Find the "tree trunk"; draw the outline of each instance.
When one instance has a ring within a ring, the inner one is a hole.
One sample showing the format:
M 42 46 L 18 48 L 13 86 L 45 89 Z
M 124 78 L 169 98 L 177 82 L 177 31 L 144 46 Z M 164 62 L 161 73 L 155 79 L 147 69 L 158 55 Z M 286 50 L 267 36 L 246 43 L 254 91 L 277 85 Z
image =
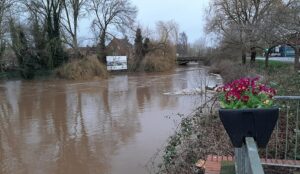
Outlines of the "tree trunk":
M 79 58 L 81 55 L 80 51 L 78 47 L 77 31 L 78 25 L 78 17 L 77 13 L 74 13 L 74 17 L 73 21 L 74 25 L 73 23 L 74 32 L 73 39 L 73 44 L 74 48 L 75 56 Z
M 255 47 L 252 47 L 251 50 L 251 59 L 250 62 L 252 66 L 255 62 L 256 58 L 256 52 Z
M 265 68 L 268 68 L 269 58 L 269 52 L 270 48 L 269 50 L 265 52 Z
M 300 48 L 297 48 L 296 46 L 295 51 L 295 56 L 294 69 L 297 70 L 295 71 L 300 70 L 299 56 Z
M 246 53 L 243 49 L 242 54 L 242 64 L 246 64 Z
M 76 34 L 74 35 L 72 41 L 73 39 L 73 44 L 74 54 L 75 58 L 80 58 L 81 56 L 81 55 L 80 51 L 78 47 L 78 43 Z
M 107 62 L 106 61 L 106 54 L 105 39 L 105 35 L 106 37 L 105 31 L 102 31 L 101 35 L 100 36 L 99 50 L 99 54 L 98 57 L 99 61 L 105 64 L 105 66 Z

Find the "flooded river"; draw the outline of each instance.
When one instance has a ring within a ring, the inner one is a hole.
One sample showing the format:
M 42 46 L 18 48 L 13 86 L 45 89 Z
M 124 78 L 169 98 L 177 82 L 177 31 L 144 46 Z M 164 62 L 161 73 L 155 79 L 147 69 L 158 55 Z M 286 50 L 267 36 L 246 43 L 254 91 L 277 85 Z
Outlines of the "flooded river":
M 205 70 L 195 66 L 196 67 L 180 68 L 171 73 L 159 73 L 126 75 L 122 74 L 110 76 L 108 79 L 95 81 L 70 81 L 58 80 L 36 81 L 14 81 L 0 82 L 0 174 L 142 174 L 147 173 L 145 165 L 158 149 L 164 145 L 166 140 L 173 132 L 175 127 L 174 120 L 178 119 L 177 113 L 187 114 L 200 104 L 203 98 L 199 95 L 182 95 L 180 91 L 184 90 L 185 94 L 204 84 L 214 85 L 217 77 L 207 75 Z

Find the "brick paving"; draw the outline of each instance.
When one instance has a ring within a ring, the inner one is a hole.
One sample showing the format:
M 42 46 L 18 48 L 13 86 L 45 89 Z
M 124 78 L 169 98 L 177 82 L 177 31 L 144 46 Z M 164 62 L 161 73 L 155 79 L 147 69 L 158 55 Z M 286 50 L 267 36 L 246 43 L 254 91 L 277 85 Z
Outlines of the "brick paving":
M 221 166 L 221 162 L 224 161 L 232 161 L 234 160 L 233 157 L 229 156 L 220 156 L 212 155 L 208 155 L 208 156 L 205 163 L 205 174 L 220 174 Z

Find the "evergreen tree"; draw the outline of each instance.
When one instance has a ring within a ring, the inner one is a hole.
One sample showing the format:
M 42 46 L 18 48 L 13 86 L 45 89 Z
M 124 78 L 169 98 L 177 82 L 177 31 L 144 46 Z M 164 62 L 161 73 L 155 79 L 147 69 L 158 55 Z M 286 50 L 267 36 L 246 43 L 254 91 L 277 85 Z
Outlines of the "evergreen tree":
M 28 79 L 32 79 L 34 76 L 35 71 L 38 64 L 35 57 L 30 50 L 26 36 L 26 35 L 23 29 L 20 25 L 16 26 L 16 25 L 13 20 L 14 19 L 11 19 L 10 24 L 10 29 L 12 41 L 12 49 L 13 49 L 18 61 L 19 69 L 20 72 L 23 78 Z
M 150 39 L 149 38 L 145 38 L 143 44 L 143 58 L 149 51 L 150 43 Z
M 139 27 L 136 32 L 135 45 L 134 43 L 135 51 L 135 57 L 137 60 L 141 60 L 143 56 L 143 38 L 141 33 L 141 29 Z
M 141 33 L 141 29 L 139 27 L 136 31 L 136 36 L 134 46 L 134 51 L 135 49 L 134 56 L 134 63 L 133 70 L 135 71 L 139 68 L 143 58 L 143 38 Z

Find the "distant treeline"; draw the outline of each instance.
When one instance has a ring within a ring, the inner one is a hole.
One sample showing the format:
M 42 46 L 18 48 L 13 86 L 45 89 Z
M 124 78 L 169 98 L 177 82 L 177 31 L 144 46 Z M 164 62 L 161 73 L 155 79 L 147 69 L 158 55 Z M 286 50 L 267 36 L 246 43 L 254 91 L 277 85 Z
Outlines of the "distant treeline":
M 109 42 L 115 38 L 115 34 L 122 34 L 124 38 L 131 40 L 132 46 L 128 51 L 129 63 L 129 67 L 131 71 L 163 71 L 172 68 L 175 62 L 176 48 L 183 54 L 187 54 L 187 37 L 185 33 L 178 34 L 178 24 L 172 21 L 162 22 L 157 22 L 156 31 L 152 33 L 149 28 L 144 28 L 135 23 L 137 13 L 137 9 L 129 0 L 31 0 L 0 0 L 0 72 L 9 71 L 17 71 L 21 74 L 23 78 L 29 79 L 34 77 L 36 73 L 42 70 L 47 70 L 51 71 L 58 68 L 67 63 L 72 63 L 72 60 L 88 58 L 81 52 L 81 45 L 78 38 L 78 27 L 82 19 L 86 18 L 91 21 L 90 25 L 91 33 L 89 37 L 93 40 L 96 48 L 96 55 L 99 62 L 106 65 L 106 56 L 110 53 L 107 47 Z

